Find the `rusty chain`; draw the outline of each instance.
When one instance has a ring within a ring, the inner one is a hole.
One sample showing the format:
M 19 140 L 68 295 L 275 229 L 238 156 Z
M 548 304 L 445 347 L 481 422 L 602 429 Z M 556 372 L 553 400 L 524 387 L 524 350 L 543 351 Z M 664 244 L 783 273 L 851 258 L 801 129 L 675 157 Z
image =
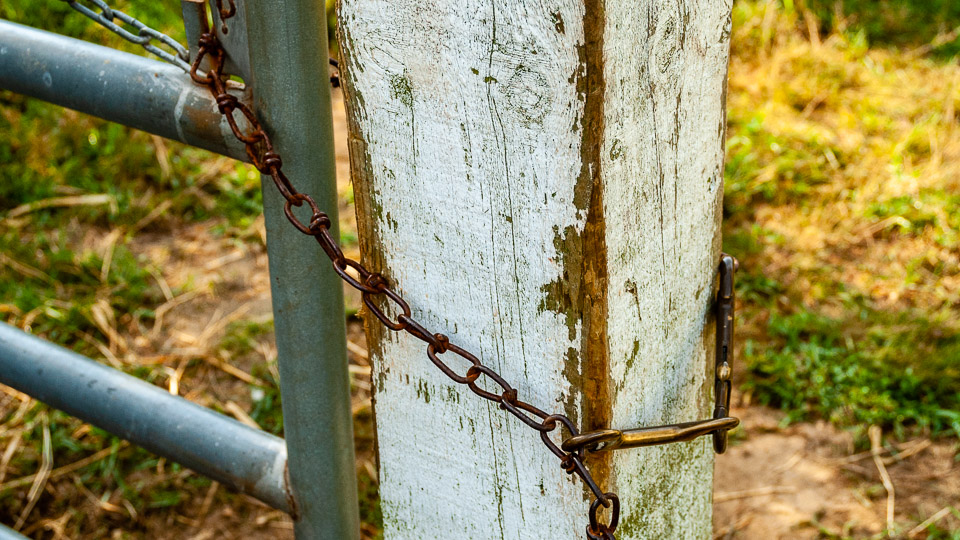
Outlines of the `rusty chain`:
M 445 334 L 433 333 L 413 318 L 410 306 L 402 296 L 392 288 L 389 279 L 345 255 L 330 231 L 332 221 L 311 196 L 297 191 L 282 170 L 282 160 L 253 111 L 235 96 L 227 92 L 224 71 L 226 53 L 214 32 L 207 29 L 199 35 L 199 47 L 189 72 L 195 82 L 208 88 L 236 138 L 243 143 L 252 163 L 261 173 L 269 175 L 285 201 L 284 213 L 292 225 L 303 234 L 314 237 L 331 262 L 333 269 L 343 281 L 360 292 L 364 305 L 383 325 L 395 332 L 405 332 L 425 343 L 428 359 L 451 380 L 466 387 L 476 395 L 494 403 L 537 432 L 546 448 L 559 459 L 561 468 L 569 475 L 577 475 L 594 496 L 588 512 L 586 535 L 589 540 L 614 540 L 620 513 L 620 502 L 616 494 L 601 489 L 584 463 L 586 452 L 599 451 L 683 441 L 712 433 L 716 452 L 722 454 L 726 447 L 727 431 L 739 424 L 739 420 L 728 416 L 730 397 L 733 325 L 733 275 L 738 262 L 724 253 L 720 263 L 720 289 L 717 296 L 717 342 L 715 376 L 716 407 L 712 419 L 623 431 L 606 429 L 582 434 L 567 415 L 550 414 L 519 398 L 518 391 L 496 372 L 468 351 L 453 344 Z M 237 11 L 233 0 L 213 0 L 221 18 L 221 31 L 227 33 L 226 20 Z M 470 364 L 462 375 L 442 358 L 448 353 L 458 357 L 462 365 Z M 305 223 L 294 214 L 294 209 L 305 205 L 310 209 L 310 218 Z M 392 317 L 375 301 L 379 298 L 392 305 L 399 315 Z M 569 435 L 558 445 L 549 435 L 565 428 Z M 605 523 L 600 517 L 602 507 L 608 509 L 610 514 Z M 205 73 L 199 69 L 206 58 L 210 70 Z M 334 86 L 339 86 L 339 73 L 330 77 Z M 246 129 L 241 128 L 237 112 L 247 124 Z M 340 71 L 337 62 L 331 58 L 330 65 Z M 481 377 L 487 377 L 485 385 L 480 384 Z
M 141 46 L 147 51 L 164 61 L 176 66 L 189 74 L 191 70 L 190 55 L 188 49 L 168 35 L 148 26 L 137 19 L 109 5 L 102 0 L 87 0 L 101 10 L 99 13 L 81 4 L 76 0 L 61 0 L 76 11 L 126 40 Z M 222 21 L 236 14 L 235 0 L 214 0 L 218 12 Z M 339 87 L 339 63 L 331 57 L 328 64 L 337 72 L 330 76 L 332 87 Z M 166 51 L 153 44 L 153 39 L 173 49 L 174 53 Z M 137 33 L 129 31 L 114 21 L 118 21 L 133 28 Z M 224 22 L 220 30 L 225 33 L 229 30 Z
M 520 399 L 516 389 L 471 353 L 451 343 L 447 335 L 431 332 L 414 319 L 409 304 L 391 287 L 388 279 L 379 273 L 370 271 L 359 262 L 346 257 L 330 232 L 331 221 L 311 196 L 297 191 L 282 170 L 282 159 L 276 152 L 269 137 L 251 109 L 235 96 L 227 92 L 224 75 L 225 52 L 214 32 L 206 31 L 199 36 L 199 51 L 191 66 L 190 75 L 195 82 L 208 88 L 236 138 L 243 142 L 253 165 L 262 173 L 270 176 L 285 201 L 284 212 L 291 224 L 303 234 L 314 237 L 331 262 L 334 270 L 346 283 L 360 292 L 364 303 L 370 313 L 392 331 L 404 331 L 427 344 L 427 355 L 430 361 L 454 382 L 464 385 L 477 395 L 494 403 L 539 433 L 544 444 L 558 458 L 564 471 L 579 476 L 596 498 L 590 507 L 587 535 L 591 540 L 613 540 L 619 517 L 619 501 L 616 494 L 602 491 L 584 464 L 585 448 L 566 453 L 549 435 L 562 426 L 573 436 L 579 435 L 579 430 L 566 415 L 550 414 Z M 441 357 L 450 352 L 470 364 L 464 375 L 460 375 Z M 374 301 L 381 297 L 394 304 L 400 314 L 393 319 Z M 307 222 L 301 221 L 292 210 L 305 204 L 310 208 L 311 216 Z M 601 507 L 612 509 L 609 519 L 605 524 L 599 517 Z M 485 388 L 478 382 L 484 375 L 496 386 Z M 204 74 L 199 70 L 205 58 L 211 68 Z M 249 127 L 241 129 L 237 112 Z M 349 268 L 356 272 L 357 278 L 350 274 Z

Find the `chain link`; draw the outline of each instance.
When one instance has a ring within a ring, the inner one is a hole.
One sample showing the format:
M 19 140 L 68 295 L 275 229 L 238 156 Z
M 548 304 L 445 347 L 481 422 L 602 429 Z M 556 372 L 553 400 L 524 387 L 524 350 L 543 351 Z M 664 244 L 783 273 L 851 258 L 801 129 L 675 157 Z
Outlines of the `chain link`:
M 128 41 L 139 45 L 149 52 L 163 60 L 180 68 L 186 72 L 190 72 L 189 53 L 188 49 L 169 36 L 155 29 L 149 27 L 137 19 L 121 11 L 112 8 L 101 0 L 86 0 L 101 10 L 100 14 L 75 0 L 63 0 L 73 9 L 108 29 Z M 153 39 L 174 50 L 175 55 L 153 44 Z M 124 25 L 134 28 L 135 33 L 128 30 L 114 21 L 118 20 Z
M 405 332 L 425 343 L 428 358 L 443 373 L 456 383 L 464 385 L 478 396 L 494 403 L 539 433 L 544 444 L 560 461 L 560 465 L 566 473 L 579 476 L 595 497 L 590 509 L 587 537 L 613 540 L 619 516 L 619 501 L 615 494 L 602 491 L 584 464 L 585 449 L 566 452 L 549 435 L 562 427 L 573 437 L 580 432 L 567 415 L 549 414 L 518 398 L 518 392 L 506 380 L 471 353 L 451 343 L 447 335 L 430 331 L 413 318 L 410 306 L 383 275 L 371 271 L 355 260 L 346 257 L 330 233 L 331 221 L 311 196 L 298 192 L 282 172 L 282 160 L 275 152 L 270 138 L 250 109 L 227 91 L 223 75 L 225 52 L 214 32 L 206 31 L 199 36 L 199 50 L 189 72 L 195 82 L 208 88 L 237 139 L 243 142 L 254 166 L 262 173 L 270 176 L 285 201 L 284 212 L 291 224 L 302 233 L 314 237 L 331 262 L 335 271 L 346 283 L 360 292 L 364 303 L 371 314 L 392 331 Z M 470 364 L 464 375 L 459 375 L 442 357 L 451 352 Z M 295 216 L 293 209 L 305 204 L 310 208 L 311 216 L 306 223 Z M 399 315 L 391 317 L 377 301 L 393 303 Z M 602 523 L 597 516 L 600 507 L 608 508 L 611 514 L 607 523 Z M 238 110 L 249 126 L 242 130 L 235 117 Z M 205 57 L 211 69 L 205 75 L 198 70 Z M 356 272 L 356 276 L 351 275 L 349 268 Z

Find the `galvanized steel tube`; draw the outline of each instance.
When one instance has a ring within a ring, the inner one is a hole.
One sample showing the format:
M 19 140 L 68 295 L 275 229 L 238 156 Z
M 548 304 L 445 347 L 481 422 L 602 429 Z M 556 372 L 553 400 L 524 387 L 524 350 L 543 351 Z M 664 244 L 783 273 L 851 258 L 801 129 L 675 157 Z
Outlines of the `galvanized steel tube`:
M 288 444 L 290 481 L 296 504 L 295 531 L 297 538 L 316 540 L 343 540 L 360 539 L 349 376 L 346 355 L 343 285 L 315 240 L 298 232 L 284 217 L 284 203 L 268 175 L 263 177 L 265 223 L 279 363 L 285 438 Z M 283 159 L 285 173 L 300 192 L 311 194 L 333 222 L 333 236 L 337 238 L 337 193 L 324 4 L 314 0 L 244 1 L 256 112 Z
M 285 490 L 286 447 L 283 439 L 249 427 L 136 378 L 0 322 L 0 382 L 116 435 L 238 490 L 247 493 L 276 508 L 289 512 L 290 506 Z
M 250 161 L 241 145 L 233 136 L 229 127 L 218 111 L 216 104 L 205 88 L 194 85 L 188 74 L 170 64 L 6 21 L 0 19 L 0 88 L 9 90 L 158 135 L 245 161 Z

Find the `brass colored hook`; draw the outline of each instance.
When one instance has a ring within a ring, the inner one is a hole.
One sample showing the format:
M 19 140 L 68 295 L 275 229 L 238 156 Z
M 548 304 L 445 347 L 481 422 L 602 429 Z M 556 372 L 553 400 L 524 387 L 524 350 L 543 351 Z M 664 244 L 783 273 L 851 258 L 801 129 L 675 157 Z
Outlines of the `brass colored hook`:
M 712 433 L 715 452 L 721 454 L 727 449 L 728 431 L 741 423 L 738 418 L 728 416 L 730 407 L 733 349 L 735 293 L 734 288 L 734 274 L 739 265 L 735 258 L 724 253 L 719 264 L 719 285 L 715 307 L 717 326 L 716 332 L 715 389 L 715 407 L 712 419 L 625 430 L 605 429 L 593 431 L 570 437 L 563 441 L 561 448 L 567 452 L 578 452 L 584 450 L 595 452 L 650 446 L 687 441 Z

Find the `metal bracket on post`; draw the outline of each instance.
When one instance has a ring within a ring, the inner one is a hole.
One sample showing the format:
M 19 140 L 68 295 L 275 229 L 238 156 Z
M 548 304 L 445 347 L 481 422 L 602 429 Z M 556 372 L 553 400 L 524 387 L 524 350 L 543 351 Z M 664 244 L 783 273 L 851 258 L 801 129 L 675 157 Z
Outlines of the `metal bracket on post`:
M 247 32 L 246 14 L 243 8 L 243 0 L 233 0 L 236 7 L 236 12 L 230 19 L 229 31 L 225 33 L 222 30 L 223 24 L 215 0 L 209 0 L 213 29 L 217 34 L 218 40 L 227 53 L 224 69 L 224 73 L 236 75 L 248 81 L 251 73 Z M 207 11 L 204 7 L 205 0 L 181 0 L 182 11 L 189 48 L 191 62 L 195 59 L 198 53 L 199 36 L 209 27 L 210 23 L 207 19 Z M 205 71 L 210 70 L 206 62 L 200 67 Z
M 733 257 L 724 253 L 721 257 L 719 268 L 719 287 L 717 295 L 716 314 L 716 341 L 715 390 L 715 402 L 714 419 L 727 418 L 730 410 L 730 402 L 732 387 L 731 378 L 732 374 L 735 299 L 734 282 L 734 275 L 739 265 L 738 261 Z M 713 440 L 715 452 L 719 454 L 724 453 L 727 447 L 729 428 L 713 430 Z
M 584 450 L 595 452 L 659 445 L 688 441 L 704 435 L 712 434 L 715 453 L 723 454 L 727 447 L 727 432 L 741 423 L 738 418 L 728 416 L 730 407 L 734 321 L 734 274 L 740 264 L 733 256 L 723 253 L 719 265 L 719 284 L 715 308 L 717 326 L 716 330 L 715 393 L 715 407 L 712 419 L 649 427 L 643 427 L 626 430 L 605 429 L 588 432 L 568 438 L 562 444 L 562 450 L 569 452 Z

